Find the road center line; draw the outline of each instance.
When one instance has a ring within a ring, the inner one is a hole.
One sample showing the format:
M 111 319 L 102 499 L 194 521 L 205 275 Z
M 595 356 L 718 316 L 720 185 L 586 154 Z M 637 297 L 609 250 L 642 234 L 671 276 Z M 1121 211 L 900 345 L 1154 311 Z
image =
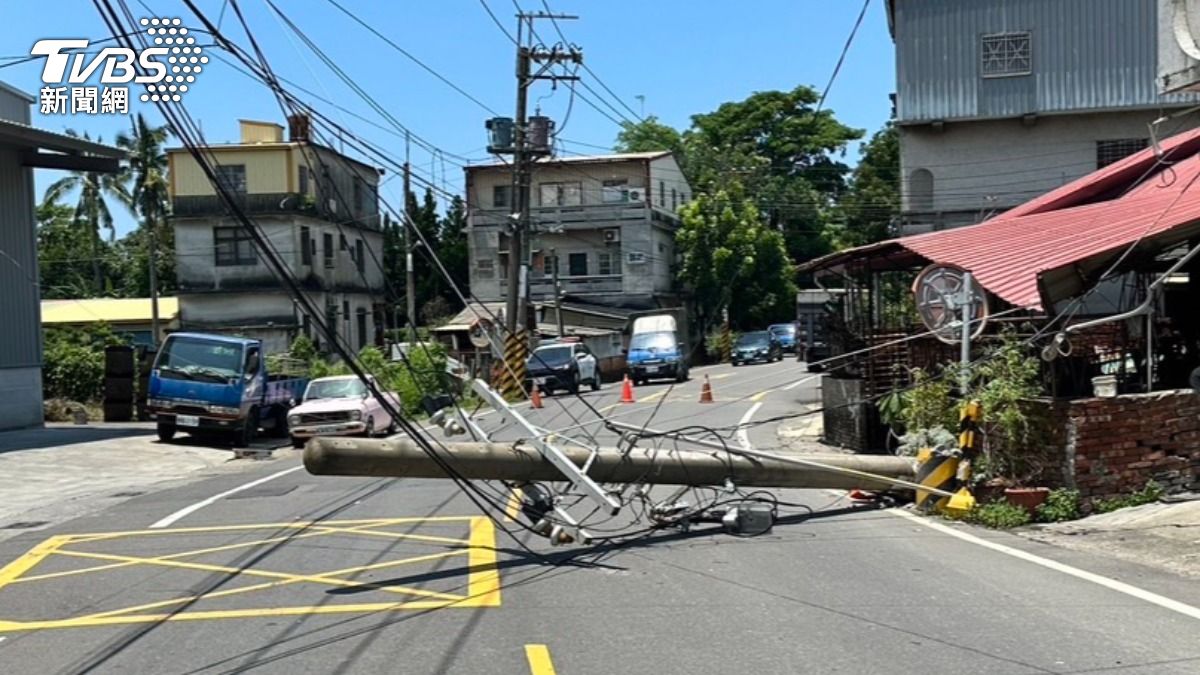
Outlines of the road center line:
M 1195 607 L 1119 581 L 1080 569 L 1015 548 L 987 540 L 949 526 L 897 509 L 888 509 L 887 512 L 964 541 L 1062 573 L 1109 589 L 1187 616 L 1191 618 L 1200 620 L 1200 608 Z
M 783 391 L 789 391 L 797 387 L 802 384 L 809 382 L 820 377 L 820 375 L 816 375 L 805 378 L 803 378 L 797 381 L 783 387 L 782 388 Z
M 749 440 L 747 428 L 743 426 L 749 422 L 753 416 L 762 406 L 762 402 L 760 401 L 753 404 L 747 411 L 739 421 L 739 428 L 737 434 L 738 439 L 743 449 L 754 449 Z
M 177 511 L 157 521 L 149 526 L 152 529 L 159 529 L 168 527 L 183 518 L 226 497 L 255 487 L 280 477 L 302 470 L 303 464 L 263 477 L 215 495 L 195 503 Z
M 531 675 L 555 675 L 555 671 L 547 646 L 542 644 L 530 644 L 525 646 L 526 657 L 530 668 Z

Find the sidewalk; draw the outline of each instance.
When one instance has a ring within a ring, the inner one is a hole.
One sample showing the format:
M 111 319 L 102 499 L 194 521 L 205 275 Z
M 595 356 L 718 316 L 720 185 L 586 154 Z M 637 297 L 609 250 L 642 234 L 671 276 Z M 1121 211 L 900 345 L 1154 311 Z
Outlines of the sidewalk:
M 128 424 L 66 425 L 49 425 L 45 428 L 0 432 L 0 540 L 78 517 L 191 477 L 238 471 L 256 465 L 251 461 L 234 461 L 231 449 L 205 447 L 189 440 L 168 444 L 158 442 L 152 424 Z
M 1031 539 L 1085 552 L 1099 553 L 1151 566 L 1162 568 L 1178 574 L 1200 578 L 1200 499 L 1172 503 L 1155 503 L 1092 516 L 1076 521 L 1036 526 L 1018 531 Z

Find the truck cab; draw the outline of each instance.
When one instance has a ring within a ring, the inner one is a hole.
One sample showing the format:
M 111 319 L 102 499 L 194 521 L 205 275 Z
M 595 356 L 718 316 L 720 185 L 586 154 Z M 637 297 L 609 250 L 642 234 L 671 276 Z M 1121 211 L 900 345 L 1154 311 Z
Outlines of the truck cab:
M 280 436 L 286 435 L 286 410 L 302 394 L 306 378 L 269 375 L 261 340 L 196 333 L 176 333 L 167 337 L 158 353 L 151 373 L 148 391 L 148 408 L 156 417 L 159 440 L 170 441 L 178 431 L 203 436 L 224 436 L 240 447 L 247 446 L 261 428 Z
M 681 310 L 659 310 L 658 313 L 649 313 L 631 318 L 630 342 L 626 357 L 627 373 L 636 386 L 652 379 L 669 378 L 681 383 L 688 379 L 690 357 L 686 339 L 686 320 L 681 318 Z

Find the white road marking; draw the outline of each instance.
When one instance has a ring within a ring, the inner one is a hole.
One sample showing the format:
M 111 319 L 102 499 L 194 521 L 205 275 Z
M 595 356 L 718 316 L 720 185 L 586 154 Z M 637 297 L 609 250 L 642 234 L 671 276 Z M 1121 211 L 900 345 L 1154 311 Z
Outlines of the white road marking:
M 753 449 L 748 436 L 747 428 L 743 426 L 749 422 L 753 416 L 762 406 L 762 402 L 760 401 L 751 406 L 743 416 L 739 422 L 739 427 L 737 435 L 742 448 L 749 450 Z
M 226 497 L 255 487 L 275 479 L 303 469 L 303 464 L 258 479 L 210 497 L 179 510 L 161 519 L 150 525 L 150 529 L 159 529 L 168 527 L 183 518 Z
M 937 522 L 896 509 L 888 509 L 889 513 L 970 543 L 1044 567 L 1109 589 L 1187 616 L 1191 618 L 1200 620 L 1200 608 L 1195 607 L 1116 580 L 1083 570 L 1018 549 L 984 539 Z
M 814 375 L 814 376 L 803 378 L 786 386 L 782 387 L 782 391 L 789 391 L 795 388 L 800 385 L 811 381 L 820 377 L 820 375 Z

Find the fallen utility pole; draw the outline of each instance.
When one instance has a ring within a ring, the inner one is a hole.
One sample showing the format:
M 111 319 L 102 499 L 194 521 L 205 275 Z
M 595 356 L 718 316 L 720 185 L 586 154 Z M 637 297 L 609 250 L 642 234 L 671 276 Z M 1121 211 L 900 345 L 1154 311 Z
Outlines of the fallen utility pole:
M 596 451 L 572 446 L 560 450 L 575 466 L 588 466 L 587 475 L 599 483 L 637 483 L 651 485 L 724 485 L 730 482 L 739 487 L 821 488 L 830 489 L 886 489 L 898 483 L 910 482 L 915 474 L 914 461 L 903 457 L 830 454 L 805 455 L 806 464 L 795 463 L 785 456 L 752 458 L 738 454 L 734 449 L 709 452 L 637 448 L 624 452 L 613 447 Z M 441 466 L 409 438 L 371 439 L 319 437 L 309 442 L 304 453 L 304 466 L 312 475 L 426 478 L 449 478 Z M 531 445 L 489 443 L 449 443 L 440 457 L 462 478 L 478 480 L 504 480 L 516 482 L 551 482 L 564 480 L 563 472 Z

